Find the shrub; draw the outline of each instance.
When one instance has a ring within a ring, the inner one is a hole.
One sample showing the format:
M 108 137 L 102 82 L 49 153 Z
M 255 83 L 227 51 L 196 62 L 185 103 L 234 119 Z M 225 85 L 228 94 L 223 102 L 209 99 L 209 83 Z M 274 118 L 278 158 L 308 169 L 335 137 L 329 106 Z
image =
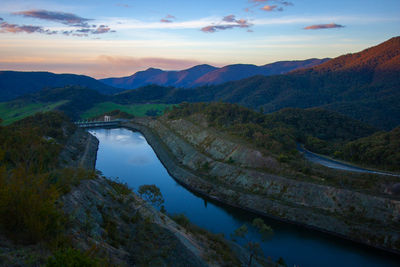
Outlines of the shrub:
M 88 255 L 88 253 L 84 253 L 78 250 L 70 248 L 59 251 L 57 252 L 56 252 L 53 257 L 49 258 L 49 259 L 46 265 L 48 267 L 85 267 L 100 266 L 99 260 Z
M 0 173 L 0 224 L 7 235 L 15 240 L 31 243 L 35 243 L 43 240 L 47 240 L 59 235 L 63 228 L 64 220 L 61 212 L 56 205 L 56 201 L 60 195 L 55 185 L 50 184 L 47 174 L 30 174 L 23 168 L 14 169 L 9 176 L 3 167 Z

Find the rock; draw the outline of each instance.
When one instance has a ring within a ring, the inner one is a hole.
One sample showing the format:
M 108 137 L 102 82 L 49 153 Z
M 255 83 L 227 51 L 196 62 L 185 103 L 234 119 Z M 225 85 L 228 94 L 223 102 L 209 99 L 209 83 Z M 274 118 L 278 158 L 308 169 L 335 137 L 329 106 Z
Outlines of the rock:
M 211 129 L 205 128 L 183 119 L 171 120 L 163 118 L 155 120 L 138 118 L 125 126 L 141 131 L 169 172 L 176 180 L 190 189 L 228 204 L 246 209 L 260 214 L 294 222 L 329 233 L 400 253 L 400 200 L 376 196 L 340 188 L 292 179 L 269 173 L 279 168 L 275 160 L 268 156 L 264 156 L 256 150 L 230 139 L 222 137 Z M 228 162 L 231 157 L 234 163 Z

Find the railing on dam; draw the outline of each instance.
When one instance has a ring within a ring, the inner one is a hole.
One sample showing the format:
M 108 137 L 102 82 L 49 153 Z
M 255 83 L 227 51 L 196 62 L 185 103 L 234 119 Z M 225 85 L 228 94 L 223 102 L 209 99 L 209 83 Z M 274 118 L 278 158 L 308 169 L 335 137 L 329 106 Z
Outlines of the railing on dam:
M 114 119 L 116 120 L 104 121 L 90 121 L 86 120 L 82 121 L 78 121 L 74 122 L 74 124 L 81 128 L 85 128 L 104 127 L 115 127 L 119 126 L 124 122 L 130 121 L 126 119 Z

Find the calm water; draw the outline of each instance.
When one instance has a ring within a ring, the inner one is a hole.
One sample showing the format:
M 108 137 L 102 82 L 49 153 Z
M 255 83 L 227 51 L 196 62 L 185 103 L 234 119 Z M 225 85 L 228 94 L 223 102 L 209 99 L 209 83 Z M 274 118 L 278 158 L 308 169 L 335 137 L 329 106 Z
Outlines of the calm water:
M 183 213 L 194 223 L 216 233 L 223 233 L 227 238 L 236 229 L 245 223 L 250 223 L 256 217 L 251 213 L 229 207 L 205 199 L 189 191 L 177 183 L 167 172 L 142 134 L 121 128 L 117 129 L 94 129 L 89 131 L 100 140 L 96 168 L 108 177 L 118 178 L 136 191 L 141 184 L 156 184 L 160 189 L 164 197 L 166 210 L 170 213 Z M 399 266 L 400 258 L 386 253 L 308 229 L 290 224 L 264 218 L 265 222 L 275 230 L 272 238 L 262 244 L 265 255 L 277 259 L 282 256 L 289 266 L 295 265 L 304 266 Z M 250 233 L 255 240 L 259 239 L 250 226 Z

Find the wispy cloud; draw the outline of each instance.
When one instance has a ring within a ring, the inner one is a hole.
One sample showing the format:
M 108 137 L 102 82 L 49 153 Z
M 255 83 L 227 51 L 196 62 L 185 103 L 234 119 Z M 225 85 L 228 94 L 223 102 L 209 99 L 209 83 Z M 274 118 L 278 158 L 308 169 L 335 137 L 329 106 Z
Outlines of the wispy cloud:
M 220 30 L 224 30 L 236 28 L 248 28 L 252 26 L 253 25 L 247 21 L 249 20 L 243 19 L 236 19 L 235 15 L 229 15 L 222 18 L 222 21 L 217 24 L 209 25 L 201 28 L 201 32 L 202 31 L 206 33 L 213 33 Z
M 127 8 L 131 8 L 132 6 L 128 4 L 117 3 L 116 6 L 121 7 Z
M 35 18 L 43 20 L 56 22 L 61 23 L 70 27 L 77 27 L 80 29 L 70 30 L 60 30 L 59 33 L 68 36 L 87 37 L 91 34 L 101 34 L 115 32 L 115 30 L 111 30 L 109 26 L 105 25 L 101 25 L 89 24 L 93 19 L 84 18 L 74 14 L 70 13 L 60 12 L 56 11 L 40 10 L 26 10 L 28 11 L 15 12 L 11 14 L 31 18 Z M 43 30 L 43 28 L 38 26 L 31 26 L 39 29 L 32 31 L 33 32 L 52 34 L 58 33 L 59 32 L 52 32 L 48 30 Z M 11 32 L 12 28 L 8 30 Z
M 254 5 L 245 9 L 246 12 L 251 12 L 253 8 L 257 8 L 260 7 L 260 9 L 267 12 L 278 11 L 283 11 L 284 9 L 284 7 L 293 6 L 293 3 L 288 1 L 280 0 L 250 0 L 248 1 Z M 261 7 L 259 6 L 264 5 Z
M 165 23 L 170 23 L 175 22 L 173 21 L 177 18 L 175 16 L 168 14 L 168 15 L 161 19 L 160 22 Z
M 44 29 L 43 27 L 39 26 L 28 25 L 24 25 L 10 24 L 6 22 L 1 18 L 0 19 L 0 33 L 40 33 L 50 35 L 57 34 L 57 31 L 52 31 L 48 29 Z
M 35 18 L 45 20 L 58 22 L 69 26 L 82 27 L 89 28 L 90 26 L 87 22 L 93 19 L 84 18 L 71 13 L 67 13 L 55 11 L 39 10 L 29 10 L 27 11 L 15 12 L 12 14 L 31 18 Z
M 105 25 L 101 25 L 99 26 L 94 30 L 91 31 L 92 34 L 102 34 L 110 32 L 116 32 L 114 31 L 113 31 L 110 29 L 111 28 Z
M 278 5 L 266 5 L 260 9 L 268 12 L 275 11 L 283 11 L 283 8 L 281 7 L 276 6 Z
M 346 27 L 344 26 L 339 24 L 331 23 L 329 24 L 323 24 L 311 25 L 303 28 L 306 30 L 313 30 L 324 29 L 341 28 Z

